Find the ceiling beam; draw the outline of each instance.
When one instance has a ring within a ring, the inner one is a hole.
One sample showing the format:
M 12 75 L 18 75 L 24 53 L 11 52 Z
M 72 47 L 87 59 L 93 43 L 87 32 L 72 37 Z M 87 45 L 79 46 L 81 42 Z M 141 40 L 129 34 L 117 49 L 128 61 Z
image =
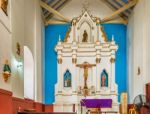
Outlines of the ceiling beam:
M 41 7 L 45 8 L 45 9 L 54 14 L 63 19 L 64 21 L 68 22 L 72 21 L 71 20 L 67 18 L 54 9 L 45 3 L 41 1 L 40 2 Z
M 113 19 L 120 18 L 122 22 L 123 20 L 125 24 L 127 21 L 127 17 L 124 17 L 126 16 L 122 14 L 118 14 L 118 16 L 117 16 Z M 115 12 L 117 10 L 106 0 L 102 0 L 102 2 L 104 2 L 111 10 Z
M 56 7 L 54 9 L 58 11 L 60 11 L 67 3 L 71 1 L 72 0 L 64 0 L 66 1 L 60 0 L 63 1 L 63 2 Z M 46 18 L 47 20 L 51 19 L 54 15 L 55 14 L 49 14 Z
M 112 6 L 113 7 L 118 10 L 120 7 L 118 4 L 111 0 L 107 0 Z M 129 15 L 129 13 L 125 12 L 121 12 L 128 17 Z
M 46 27 L 47 25 L 56 24 L 68 24 L 68 22 L 64 22 L 56 20 L 50 20 L 45 23 Z M 117 23 L 118 24 L 119 23 L 124 24 L 128 24 L 124 22 L 126 21 L 123 21 L 123 20 L 119 22 L 111 21 L 105 23 L 110 23 L 108 24 L 113 23 Z
M 49 4 L 48 2 L 48 4 L 49 6 L 56 10 L 54 7 L 55 5 L 59 4 L 60 0 L 54 0 L 53 2 Z M 45 10 L 45 14 L 43 15 L 49 14 L 49 11 Z
M 52 24 L 67 24 L 69 22 L 65 22 L 53 20 L 50 20 L 45 23 L 46 26 Z
M 136 5 L 137 1 L 138 0 L 134 0 L 130 1 L 130 2 L 126 4 L 122 7 L 109 16 L 108 16 L 103 19 L 102 18 L 102 23 L 112 20 L 121 13 L 130 8 Z
M 56 10 L 58 11 L 57 8 L 58 7 L 66 0 L 59 0 L 61 1 L 57 2 L 58 3 L 52 6 L 51 7 Z M 47 13 L 49 14 L 45 15 L 46 18 L 53 13 Z
M 113 0 L 122 6 L 124 6 L 126 3 L 121 0 Z M 127 10 L 130 14 L 132 11 L 131 9 L 127 9 Z

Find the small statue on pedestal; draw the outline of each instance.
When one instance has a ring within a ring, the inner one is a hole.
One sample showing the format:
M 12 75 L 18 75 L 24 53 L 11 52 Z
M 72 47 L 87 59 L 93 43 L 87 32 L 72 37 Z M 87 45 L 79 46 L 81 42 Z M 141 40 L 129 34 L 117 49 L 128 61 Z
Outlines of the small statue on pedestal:
M 88 35 L 86 31 L 87 30 L 84 30 L 82 42 L 87 42 L 88 40 Z
M 10 78 L 11 75 L 11 71 L 8 60 L 6 60 L 3 68 L 3 77 L 5 82 L 7 82 L 9 76 Z

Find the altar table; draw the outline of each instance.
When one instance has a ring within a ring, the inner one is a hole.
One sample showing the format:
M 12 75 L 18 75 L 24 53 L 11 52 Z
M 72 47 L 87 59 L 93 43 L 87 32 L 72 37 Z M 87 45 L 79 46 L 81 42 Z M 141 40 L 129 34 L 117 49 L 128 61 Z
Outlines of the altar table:
M 112 99 L 83 99 L 80 101 L 81 105 L 81 106 L 85 106 L 87 108 L 112 108 Z

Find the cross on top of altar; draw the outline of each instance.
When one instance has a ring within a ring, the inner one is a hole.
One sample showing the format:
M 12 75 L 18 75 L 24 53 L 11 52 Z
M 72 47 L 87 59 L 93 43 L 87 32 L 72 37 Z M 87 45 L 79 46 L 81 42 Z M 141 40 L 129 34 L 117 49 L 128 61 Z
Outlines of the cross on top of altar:
M 87 62 L 82 63 L 84 64 L 78 64 L 75 66 L 82 68 L 90 68 L 94 66 L 96 66 L 96 64 L 90 64 Z

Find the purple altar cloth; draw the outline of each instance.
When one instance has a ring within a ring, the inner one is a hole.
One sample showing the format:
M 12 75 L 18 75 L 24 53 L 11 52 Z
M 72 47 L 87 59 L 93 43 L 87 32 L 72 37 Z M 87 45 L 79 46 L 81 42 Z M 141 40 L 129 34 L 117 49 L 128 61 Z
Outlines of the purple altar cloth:
M 80 101 L 81 105 L 81 106 L 85 106 L 87 108 L 111 108 L 112 106 L 112 99 L 83 99 Z

